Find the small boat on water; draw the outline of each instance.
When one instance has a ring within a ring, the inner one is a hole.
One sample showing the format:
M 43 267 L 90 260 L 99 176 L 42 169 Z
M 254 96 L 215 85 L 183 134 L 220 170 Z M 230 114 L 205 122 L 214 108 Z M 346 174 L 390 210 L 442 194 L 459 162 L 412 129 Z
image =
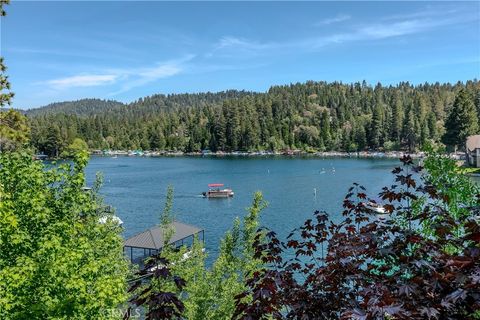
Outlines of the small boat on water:
M 226 198 L 233 197 L 234 193 L 232 189 L 225 188 L 221 189 L 224 185 L 225 184 L 218 183 L 214 183 L 212 184 L 208 184 L 209 190 L 205 192 L 202 193 L 204 197 L 209 198 Z
M 386 214 L 386 211 L 384 207 L 378 203 L 374 202 L 367 202 L 365 206 L 369 209 L 374 211 L 376 213 L 381 215 Z

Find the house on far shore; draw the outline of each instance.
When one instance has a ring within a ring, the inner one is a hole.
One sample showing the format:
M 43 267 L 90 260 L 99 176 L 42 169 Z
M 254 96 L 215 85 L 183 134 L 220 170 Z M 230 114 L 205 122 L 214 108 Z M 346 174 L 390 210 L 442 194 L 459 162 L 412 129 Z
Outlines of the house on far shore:
M 466 156 L 467 164 L 470 166 L 480 168 L 480 135 L 472 135 L 467 138 L 466 145 Z

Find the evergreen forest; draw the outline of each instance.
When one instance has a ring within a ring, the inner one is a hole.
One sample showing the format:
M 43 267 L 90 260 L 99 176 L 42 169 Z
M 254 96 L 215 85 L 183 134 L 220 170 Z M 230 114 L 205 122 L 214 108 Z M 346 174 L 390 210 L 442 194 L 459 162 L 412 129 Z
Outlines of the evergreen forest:
M 407 82 L 386 86 L 379 84 L 372 86 L 364 82 L 348 84 L 336 82 L 309 82 L 280 86 L 274 86 L 264 93 L 231 90 L 217 93 L 154 95 L 140 99 L 129 104 L 93 99 L 56 103 L 26 112 L 31 128 L 31 141 L 36 150 L 56 157 L 77 138 L 84 140 L 90 149 L 138 150 L 159 150 L 195 152 L 207 149 L 213 151 L 246 151 L 298 149 L 306 151 L 341 151 L 350 152 L 368 150 L 384 151 L 401 150 L 415 152 L 427 144 L 441 142 L 462 147 L 464 141 L 453 141 L 459 137 L 463 140 L 466 135 L 477 133 L 480 110 L 480 83 L 477 79 L 465 82 L 412 85 Z M 466 127 L 462 134 L 455 133 L 449 137 L 445 133 L 460 127 Z M 455 118 L 448 121 L 449 114 L 454 114 Z

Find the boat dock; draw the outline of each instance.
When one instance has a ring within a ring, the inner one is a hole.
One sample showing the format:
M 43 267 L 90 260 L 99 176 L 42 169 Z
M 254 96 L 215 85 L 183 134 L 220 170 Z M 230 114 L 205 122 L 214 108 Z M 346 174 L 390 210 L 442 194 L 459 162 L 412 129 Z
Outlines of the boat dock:
M 125 240 L 124 245 L 124 251 L 132 263 L 142 264 L 144 259 L 155 254 L 159 253 L 164 245 L 164 233 L 161 226 L 156 226 L 133 236 Z M 204 241 L 204 230 L 195 226 L 176 221 L 172 223 L 174 232 L 170 240 L 169 244 L 176 248 L 180 247 L 184 245 L 191 246 L 195 237 L 198 236 L 198 239 Z

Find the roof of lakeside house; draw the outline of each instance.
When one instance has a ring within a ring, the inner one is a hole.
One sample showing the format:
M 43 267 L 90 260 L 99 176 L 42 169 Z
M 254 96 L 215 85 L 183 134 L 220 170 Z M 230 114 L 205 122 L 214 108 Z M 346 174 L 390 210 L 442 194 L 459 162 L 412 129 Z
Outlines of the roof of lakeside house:
M 472 151 L 473 151 L 478 148 L 479 150 L 480 148 L 480 135 L 472 135 L 467 138 L 466 145 L 467 150 Z
M 124 241 L 124 247 L 129 247 L 149 249 L 153 249 L 158 250 L 162 248 L 164 243 L 163 231 L 161 226 L 156 226 L 152 228 L 131 237 Z M 175 231 L 173 235 L 170 240 L 170 244 L 171 244 L 194 235 L 204 230 L 197 227 L 176 221 L 172 222 Z

